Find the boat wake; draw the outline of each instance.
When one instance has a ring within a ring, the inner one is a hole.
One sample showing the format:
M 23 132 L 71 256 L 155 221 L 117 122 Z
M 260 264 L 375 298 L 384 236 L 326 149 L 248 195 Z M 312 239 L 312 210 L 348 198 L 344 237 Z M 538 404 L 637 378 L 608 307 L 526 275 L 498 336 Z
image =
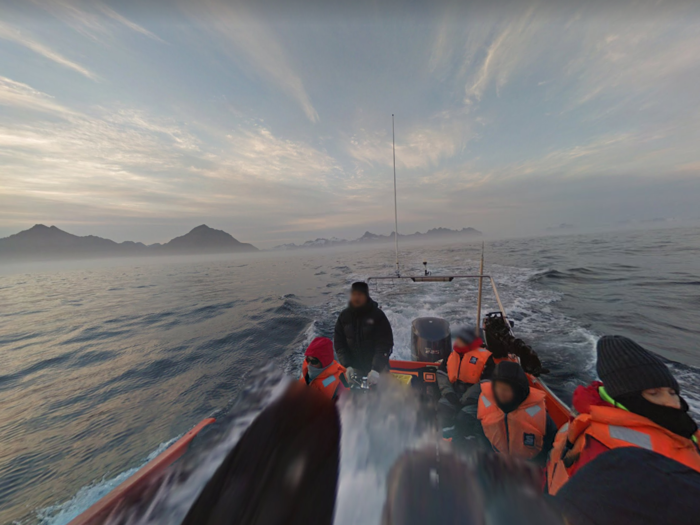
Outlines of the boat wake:
M 343 280 L 329 292 L 325 304 L 306 309 L 305 314 L 314 319 L 288 352 L 271 365 L 248 378 L 249 385 L 225 416 L 219 419 L 214 429 L 204 435 L 161 483 L 147 508 L 129 509 L 122 522 L 132 525 L 180 522 L 204 485 L 256 416 L 283 391 L 289 379 L 298 375 L 305 347 L 316 336 L 332 337 L 337 314 L 345 306 L 347 289 L 351 282 L 381 273 L 379 264 L 358 265 L 351 271 L 345 266 L 340 274 Z M 426 427 L 419 417 L 420 405 L 417 399 L 406 400 L 405 390 L 387 388 L 383 396 L 352 396 L 341 400 L 341 464 L 335 522 L 339 525 L 376 522 L 385 500 L 387 472 L 402 452 L 437 442 L 434 429 Z M 588 272 L 576 268 L 565 275 L 555 270 L 544 271 L 491 264 L 485 272 L 494 276 L 509 319 L 515 321 L 515 334 L 535 349 L 550 372 L 545 381 L 567 403 L 575 387 L 595 379 L 595 341 L 600 336 L 557 307 L 564 293 L 543 285 L 543 281 L 582 280 L 595 278 Z M 447 319 L 452 327 L 475 324 L 478 280 L 466 280 L 449 283 L 417 284 L 401 281 L 373 285 L 371 292 L 387 315 L 394 329 L 394 359 L 411 360 L 411 321 L 419 317 L 432 316 Z M 135 468 L 110 479 L 106 479 L 83 488 L 68 502 L 43 509 L 38 515 L 41 525 L 64 525 L 135 472 Z M 478 264 L 465 260 L 462 251 L 445 250 L 434 256 L 430 264 L 433 274 L 478 273 Z M 698 370 L 674 362 L 671 366 L 684 388 L 684 394 L 696 419 L 700 414 L 700 389 L 696 388 Z M 482 312 L 496 311 L 498 306 L 490 289 L 485 286 Z M 152 459 L 169 445 L 172 441 L 159 446 L 146 460 Z M 419 273 L 423 269 L 418 267 L 405 273 Z

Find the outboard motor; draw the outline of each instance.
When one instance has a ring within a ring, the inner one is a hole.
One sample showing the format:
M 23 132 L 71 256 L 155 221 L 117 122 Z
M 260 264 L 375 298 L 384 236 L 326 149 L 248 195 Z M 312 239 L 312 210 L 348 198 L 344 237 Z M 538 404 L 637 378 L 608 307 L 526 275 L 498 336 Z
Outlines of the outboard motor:
M 412 327 L 411 348 L 413 361 L 432 362 L 437 362 L 448 357 L 452 350 L 451 337 L 449 322 L 443 319 L 434 317 L 425 317 L 416 319 L 412 323 Z

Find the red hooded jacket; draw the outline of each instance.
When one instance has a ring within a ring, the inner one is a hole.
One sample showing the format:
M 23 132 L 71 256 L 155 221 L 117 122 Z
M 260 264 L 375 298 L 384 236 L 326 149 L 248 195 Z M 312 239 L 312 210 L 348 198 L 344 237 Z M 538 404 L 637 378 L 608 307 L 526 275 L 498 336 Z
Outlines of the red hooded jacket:
M 603 406 L 610 407 L 614 406 L 600 398 L 599 389 L 604 384 L 599 381 L 593 381 L 589 386 L 578 386 L 573 393 L 572 405 L 581 414 L 587 414 L 591 412 L 591 406 Z M 611 450 L 595 439 L 591 439 L 588 446 L 583 449 L 580 457 L 571 468 L 569 473 L 572 477 L 577 470 L 604 452 Z
M 302 366 L 302 373 L 299 381 L 303 384 L 315 389 L 321 392 L 329 398 L 333 399 L 337 399 L 340 394 L 349 388 L 344 374 L 346 369 L 336 361 L 334 359 L 333 343 L 330 339 L 323 337 L 317 337 L 311 343 L 305 352 L 305 356 L 318 358 L 324 370 L 313 381 L 308 378 L 309 365 L 305 360 Z

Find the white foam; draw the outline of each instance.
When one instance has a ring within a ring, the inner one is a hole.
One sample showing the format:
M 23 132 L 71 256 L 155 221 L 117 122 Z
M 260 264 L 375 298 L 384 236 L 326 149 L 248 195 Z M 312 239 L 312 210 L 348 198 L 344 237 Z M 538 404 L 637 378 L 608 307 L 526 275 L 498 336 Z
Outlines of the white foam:
M 420 447 L 436 442 L 437 437 L 433 429 L 425 428 L 419 420 L 419 402 L 409 389 L 390 378 L 385 378 L 378 391 L 366 394 L 355 393 L 340 400 L 340 408 L 342 427 L 340 472 L 334 525 L 345 525 L 377 523 L 385 500 L 387 474 L 398 457 L 406 450 Z
M 121 473 L 114 478 L 104 479 L 79 489 L 75 496 L 66 502 L 48 507 L 39 511 L 37 516 L 41 525 L 65 525 L 90 507 L 134 474 L 146 464 L 164 451 L 180 437 L 177 437 L 160 445 L 138 466 Z

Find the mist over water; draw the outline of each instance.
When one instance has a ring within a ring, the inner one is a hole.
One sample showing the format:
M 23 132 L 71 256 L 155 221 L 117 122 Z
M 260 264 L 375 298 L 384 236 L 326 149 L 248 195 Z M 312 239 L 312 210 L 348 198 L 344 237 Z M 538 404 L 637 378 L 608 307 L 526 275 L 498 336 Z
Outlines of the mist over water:
M 305 345 L 316 335 L 331 336 L 350 281 L 393 272 L 392 246 L 356 250 L 308 251 L 152 261 L 138 260 L 83 261 L 56 265 L 36 264 L 0 268 L 0 443 L 0 523 L 65 523 L 176 437 L 212 413 L 221 421 L 207 434 L 182 463 L 188 475 L 161 494 L 161 502 L 144 523 L 173 523 L 182 515 L 184 502 L 192 499 L 255 414 L 275 395 L 284 374 L 297 376 Z M 700 414 L 700 398 L 697 311 L 700 305 L 700 228 L 494 241 L 486 243 L 486 272 L 493 275 L 517 335 L 534 346 L 552 372 L 545 380 L 567 401 L 574 387 L 595 377 L 594 339 L 605 332 L 628 335 L 672 362 L 695 414 Z M 410 416 L 416 411 L 408 403 L 403 411 L 392 406 L 395 421 L 375 420 L 358 406 L 342 405 L 343 445 L 337 524 L 364 523 L 383 501 L 383 478 L 394 456 L 430 437 Z M 410 321 L 418 316 L 437 315 L 454 325 L 475 322 L 477 281 L 448 283 L 372 285 L 372 293 L 395 327 L 395 358 L 410 359 Z M 434 273 L 477 273 L 481 245 L 474 243 L 442 246 L 404 246 L 400 252 L 405 273 L 422 271 L 423 259 Z M 356 493 L 370 488 L 375 496 L 364 511 L 351 504 Z M 487 288 L 483 311 L 496 310 L 496 300 Z M 377 442 L 391 451 L 381 448 L 383 461 L 375 461 Z

